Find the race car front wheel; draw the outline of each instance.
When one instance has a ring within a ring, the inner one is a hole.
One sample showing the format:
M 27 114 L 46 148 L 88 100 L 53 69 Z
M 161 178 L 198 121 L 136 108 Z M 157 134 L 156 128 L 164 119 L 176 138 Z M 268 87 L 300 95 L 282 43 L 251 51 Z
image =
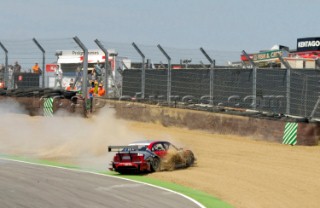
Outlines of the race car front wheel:
M 160 170 L 160 159 L 156 157 L 151 161 L 151 168 L 152 172 L 156 172 Z
M 188 167 L 192 165 L 193 165 L 193 164 L 195 160 L 195 158 L 193 152 L 189 151 L 188 152 L 186 160 L 186 166 Z

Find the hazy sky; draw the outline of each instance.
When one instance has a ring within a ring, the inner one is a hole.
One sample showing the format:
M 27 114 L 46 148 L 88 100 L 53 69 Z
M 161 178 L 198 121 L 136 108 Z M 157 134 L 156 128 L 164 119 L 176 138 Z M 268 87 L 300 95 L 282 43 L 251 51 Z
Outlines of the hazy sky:
M 263 49 L 268 49 L 277 44 L 287 45 L 292 49 L 296 48 L 296 39 L 303 37 L 315 37 L 320 36 L 319 17 L 320 0 L 194 0 L 86 0 L 0 0 L 0 22 L 1 28 L 0 39 L 20 39 L 39 38 L 44 39 L 78 37 L 84 42 L 91 42 L 96 39 L 112 42 L 136 43 L 152 45 L 160 44 L 166 46 L 180 48 L 196 48 L 203 47 L 211 50 L 244 51 L 253 52 Z

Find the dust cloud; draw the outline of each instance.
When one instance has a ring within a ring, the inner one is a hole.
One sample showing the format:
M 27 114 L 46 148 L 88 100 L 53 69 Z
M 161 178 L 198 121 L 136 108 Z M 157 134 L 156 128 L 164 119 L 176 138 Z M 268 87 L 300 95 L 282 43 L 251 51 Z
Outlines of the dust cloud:
M 169 149 L 167 153 L 164 157 L 162 161 L 161 162 L 161 169 L 167 171 L 171 171 L 176 169 L 177 168 L 176 165 L 181 164 L 185 164 L 186 161 L 185 160 L 181 151 L 178 151 L 174 149 Z M 185 167 L 185 165 L 182 166 Z
M 11 100 L 6 100 L 0 102 L 0 130 L 1 134 L 0 139 L 0 154 L 15 155 L 30 158 L 50 160 L 68 164 L 74 164 L 84 168 L 99 170 L 107 170 L 114 153 L 107 153 L 107 145 L 125 145 L 133 141 L 142 139 L 142 136 L 129 130 L 126 126 L 125 121 L 116 118 L 114 109 L 107 107 L 100 109 L 99 113 L 88 119 L 83 118 L 79 115 L 72 114 L 62 111 L 58 111 L 54 117 L 30 116 L 26 114 L 22 107 L 18 104 Z

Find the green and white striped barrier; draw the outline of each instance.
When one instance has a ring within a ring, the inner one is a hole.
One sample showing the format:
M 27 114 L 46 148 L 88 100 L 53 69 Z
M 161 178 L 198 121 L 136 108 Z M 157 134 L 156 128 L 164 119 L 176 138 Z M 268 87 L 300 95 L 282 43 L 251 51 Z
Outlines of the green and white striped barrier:
M 285 126 L 283 140 L 282 144 L 296 145 L 297 141 L 297 137 L 298 123 L 288 122 L 287 122 Z
M 53 115 L 53 98 L 44 98 L 43 109 L 43 115 L 47 117 L 52 117 Z

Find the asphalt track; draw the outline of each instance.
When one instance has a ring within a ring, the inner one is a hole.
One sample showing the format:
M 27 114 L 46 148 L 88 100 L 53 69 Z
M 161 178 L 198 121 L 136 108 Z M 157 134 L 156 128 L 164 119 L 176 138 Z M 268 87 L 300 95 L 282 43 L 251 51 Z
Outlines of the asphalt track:
M 20 162 L 0 158 L 0 206 L 11 208 L 21 207 L 28 208 L 46 208 L 57 207 L 61 208 L 68 207 L 103 208 L 108 207 L 113 208 L 133 208 L 137 207 L 141 208 L 145 207 L 162 208 L 184 208 L 203 207 L 196 202 L 174 192 L 140 183 L 114 177 L 73 170 L 66 169 Z

